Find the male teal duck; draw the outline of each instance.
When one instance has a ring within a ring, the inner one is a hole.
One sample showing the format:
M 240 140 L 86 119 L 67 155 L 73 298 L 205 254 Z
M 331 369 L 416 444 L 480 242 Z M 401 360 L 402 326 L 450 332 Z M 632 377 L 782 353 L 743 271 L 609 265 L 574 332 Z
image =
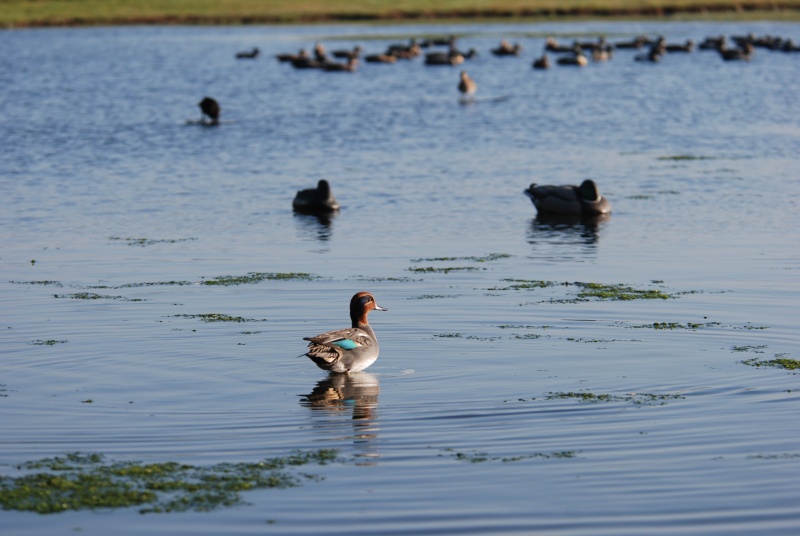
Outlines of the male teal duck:
M 387 311 L 377 304 L 373 295 L 368 292 L 359 292 L 351 298 L 350 307 L 351 328 L 330 331 L 311 337 L 303 338 L 309 342 L 306 355 L 321 369 L 337 373 L 361 372 L 377 360 L 379 353 L 378 341 L 372 328 L 368 322 L 368 313 L 373 310 Z
M 316 188 L 311 188 L 298 191 L 292 203 L 294 209 L 299 212 L 312 213 L 328 213 L 338 211 L 340 207 L 338 202 L 333 195 L 330 185 L 327 180 L 321 179 Z
M 611 213 L 611 207 L 609 201 L 599 193 L 596 183 L 592 180 L 587 179 L 582 182 L 580 186 L 570 185 L 559 186 L 531 184 L 524 192 L 532 201 L 538 212 L 542 213 L 581 216 L 590 216 Z

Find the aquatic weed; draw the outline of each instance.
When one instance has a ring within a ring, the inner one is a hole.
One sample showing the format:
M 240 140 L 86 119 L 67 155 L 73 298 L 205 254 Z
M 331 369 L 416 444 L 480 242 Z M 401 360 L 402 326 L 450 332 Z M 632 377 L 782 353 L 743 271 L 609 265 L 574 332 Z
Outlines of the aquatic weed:
M 186 318 L 197 318 L 204 322 L 236 322 L 240 323 L 242 322 L 265 321 L 267 319 L 258 319 L 246 318 L 238 316 L 234 316 L 218 313 L 208 313 L 206 314 L 180 314 L 174 315 L 175 317 Z
M 786 354 L 776 354 L 774 359 L 765 360 L 761 360 L 754 358 L 742 361 L 743 364 L 759 368 L 762 367 L 773 367 L 788 370 L 795 370 L 800 369 L 800 360 L 792 359 L 784 356 Z
M 623 395 L 599 394 L 583 392 L 547 392 L 545 400 L 564 399 L 575 399 L 581 402 L 597 403 L 600 402 L 628 402 L 637 405 L 665 405 L 667 400 L 682 399 L 682 395 L 668 394 L 634 393 Z
M 132 302 L 137 302 L 146 301 L 143 299 L 133 298 L 129 298 L 122 296 L 103 295 L 89 292 L 81 292 L 64 295 L 55 294 L 54 298 L 66 298 L 82 300 L 116 300 Z
M 107 462 L 101 454 L 72 453 L 63 456 L 26 462 L 16 468 L 29 474 L 17 477 L 0 476 L 0 504 L 7 510 L 27 511 L 46 514 L 85 509 L 141 507 L 140 513 L 178 512 L 191 510 L 206 511 L 242 504 L 241 492 L 255 489 L 296 487 L 308 480 L 317 481 L 321 478 L 312 474 L 298 473 L 292 469 L 309 464 L 325 465 L 339 460 L 338 451 L 332 448 L 308 452 L 294 451 L 288 456 L 263 460 L 252 463 L 224 463 L 203 467 L 173 462 L 154 463 L 128 462 Z
M 34 340 L 29 344 L 36 346 L 52 346 L 58 344 L 63 344 L 69 342 L 66 340 L 62 340 L 49 339 L 45 340 Z
M 164 243 L 169 244 L 199 240 L 193 237 L 189 238 L 171 239 L 157 239 L 139 238 L 129 237 L 127 238 L 115 237 L 108 238 L 113 241 L 121 241 L 130 246 L 137 246 L 141 247 Z
M 451 448 L 443 449 L 442 450 L 457 461 L 472 463 L 496 462 L 507 463 L 517 462 L 534 459 L 556 459 L 575 458 L 579 452 L 574 450 L 550 452 L 551 453 L 542 452 L 538 452 L 507 457 L 497 456 L 489 456 L 487 452 L 473 451 L 468 453 L 457 451 Z
M 202 285 L 218 285 L 223 286 L 247 284 L 254 284 L 269 280 L 301 280 L 305 281 L 317 278 L 309 273 L 299 272 L 290 272 L 286 273 L 278 272 L 250 272 L 240 276 L 221 276 L 201 281 Z

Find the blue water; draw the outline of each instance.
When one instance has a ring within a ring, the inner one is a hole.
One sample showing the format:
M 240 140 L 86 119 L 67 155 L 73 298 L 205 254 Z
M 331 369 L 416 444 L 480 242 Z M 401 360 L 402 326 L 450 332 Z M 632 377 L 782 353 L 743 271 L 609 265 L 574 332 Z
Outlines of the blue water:
M 8 534 L 452 534 L 797 534 L 800 530 L 799 380 L 795 371 L 743 363 L 800 358 L 798 350 L 800 143 L 800 55 L 758 49 L 750 63 L 727 63 L 710 51 L 668 55 L 656 66 L 633 61 L 633 51 L 617 51 L 611 62 L 539 72 L 530 67 L 549 34 L 561 40 L 664 35 L 669 42 L 749 33 L 800 38 L 798 23 L 581 22 L 548 24 L 40 29 L 1 32 L 0 90 L 0 474 L 13 476 L 24 461 L 76 451 L 101 453 L 111 460 L 174 461 L 200 465 L 283 456 L 295 449 L 339 448 L 342 462 L 306 469 L 324 478 L 295 488 L 244 493 L 248 505 L 210 512 L 142 515 L 134 508 L 47 515 L 0 510 L 0 521 Z M 426 67 L 420 59 L 389 65 L 362 64 L 356 73 L 301 72 L 272 58 L 322 41 L 331 49 L 361 45 L 370 53 L 417 36 L 454 34 L 481 55 L 459 67 Z M 349 298 L 368 289 L 387 310 L 369 316 L 381 344 L 381 357 L 366 373 L 331 379 L 304 356 L 304 337 L 347 325 Z M 521 191 L 531 183 L 571 184 L 593 178 L 615 211 L 598 223 L 542 221 Z M 330 181 L 343 210 L 329 221 L 291 212 L 292 196 L 323 178 Z M 661 290 L 667 300 L 578 300 L 578 282 Z M 208 279 L 252 273 L 310 273 L 311 277 L 228 286 L 203 285 Z M 207 94 L 222 103 L 222 126 L 202 128 L 196 103 Z M 479 83 L 475 102 L 461 104 L 456 86 L 462 67 Z M 520 58 L 495 58 L 488 52 L 504 37 L 525 47 Z M 234 60 L 235 53 L 257 45 L 263 54 L 254 61 Z M 228 314 L 247 322 L 202 322 L 203 314 Z M 520 288 L 518 280 L 554 282 L 546 288 Z M 574 393 L 606 395 L 593 403 Z

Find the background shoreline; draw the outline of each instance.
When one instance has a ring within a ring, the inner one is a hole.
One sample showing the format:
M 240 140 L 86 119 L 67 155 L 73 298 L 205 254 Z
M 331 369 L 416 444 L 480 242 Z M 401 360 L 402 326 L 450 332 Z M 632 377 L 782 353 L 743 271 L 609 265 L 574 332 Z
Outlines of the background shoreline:
M 625 0 L 597 3 L 574 0 L 567 2 L 551 2 L 547 0 L 532 2 L 518 2 L 512 0 L 502 3 L 456 1 L 434 10 L 412 0 L 388 5 L 331 2 L 305 3 L 299 6 L 282 0 L 271 2 L 254 2 L 247 0 L 228 2 L 171 3 L 167 5 L 154 0 L 133 4 L 123 0 L 101 3 L 90 0 L 78 3 L 55 0 L 32 3 L 21 0 L 8 0 L 1 2 L 4 8 L 0 13 L 0 28 L 145 25 L 231 25 L 383 22 L 400 23 L 404 22 L 421 23 L 425 22 L 539 20 L 612 19 L 659 19 L 800 20 L 800 1 L 765 2 L 758 0 L 751 2 L 709 2 L 698 4 L 675 2 L 646 4 Z

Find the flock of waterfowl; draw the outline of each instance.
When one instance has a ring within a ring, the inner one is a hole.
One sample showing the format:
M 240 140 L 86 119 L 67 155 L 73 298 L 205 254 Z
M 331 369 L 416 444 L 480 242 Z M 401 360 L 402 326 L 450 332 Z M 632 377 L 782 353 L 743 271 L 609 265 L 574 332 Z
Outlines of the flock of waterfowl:
M 655 63 L 661 61 L 665 55 L 692 53 L 695 49 L 714 51 L 725 61 L 749 61 L 757 48 L 786 53 L 800 52 L 800 46 L 791 39 L 778 36 L 757 36 L 751 33 L 744 35 L 707 37 L 696 46 L 692 39 L 679 43 L 668 43 L 663 36 L 656 37 L 640 36 L 624 41 L 610 42 L 604 36 L 592 41 L 583 42 L 576 40 L 569 44 L 563 44 L 551 37 L 546 38 L 543 53 L 533 60 L 532 67 L 538 70 L 551 68 L 550 54 L 555 56 L 555 65 L 585 67 L 591 62 L 603 62 L 611 60 L 617 50 L 631 50 L 639 52 L 633 56 L 634 61 Z M 391 64 L 424 56 L 425 65 L 457 66 L 479 55 L 473 47 L 464 52 L 457 47 L 458 36 L 450 36 L 445 38 L 427 39 L 410 39 L 408 43 L 391 44 L 382 52 L 366 54 L 359 44 L 350 49 L 341 49 L 328 52 L 322 43 L 316 43 L 311 54 L 306 48 L 294 53 L 276 54 L 277 61 L 288 63 L 297 69 L 315 69 L 330 72 L 356 72 L 361 60 L 367 63 L 382 63 Z M 202 124 L 218 126 L 221 107 L 212 97 L 206 97 L 198 103 L 203 115 Z M 502 39 L 497 47 L 490 49 L 491 54 L 498 57 L 519 57 L 524 49 L 521 44 Z M 467 98 L 471 98 L 477 90 L 477 83 L 463 70 L 456 88 Z M 260 56 L 260 49 L 255 47 L 251 50 L 239 52 L 234 56 L 238 59 L 254 59 Z

